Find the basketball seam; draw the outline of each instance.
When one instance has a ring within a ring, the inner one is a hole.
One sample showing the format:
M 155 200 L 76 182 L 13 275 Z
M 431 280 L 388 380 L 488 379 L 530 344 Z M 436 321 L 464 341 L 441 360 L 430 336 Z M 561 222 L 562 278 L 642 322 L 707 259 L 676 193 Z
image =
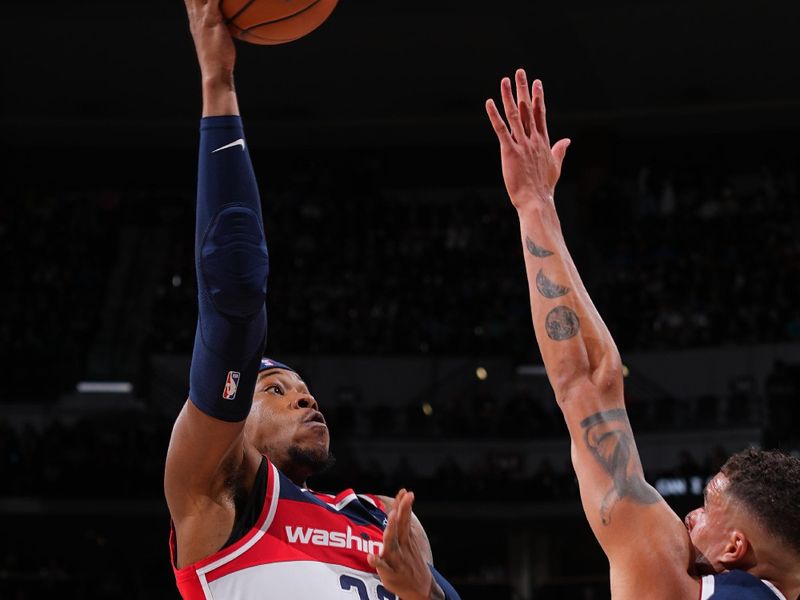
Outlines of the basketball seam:
M 286 20 L 288 20 L 309 10 L 318 4 L 322 0 L 315 0 L 312 3 L 292 14 L 269 21 L 262 22 L 248 27 L 242 30 L 243 33 L 250 33 L 254 29 Z M 250 0 L 252 2 L 256 0 Z
M 228 26 L 231 27 L 235 28 L 237 31 L 238 35 L 245 35 L 247 32 L 243 29 L 234 23 L 229 23 Z
M 225 24 L 233 24 L 233 21 L 237 18 L 253 4 L 256 0 L 248 0 L 237 12 L 230 17 L 225 20 Z M 244 31 L 240 27 L 236 26 L 242 31 Z M 221 1 L 224 3 L 224 0 Z

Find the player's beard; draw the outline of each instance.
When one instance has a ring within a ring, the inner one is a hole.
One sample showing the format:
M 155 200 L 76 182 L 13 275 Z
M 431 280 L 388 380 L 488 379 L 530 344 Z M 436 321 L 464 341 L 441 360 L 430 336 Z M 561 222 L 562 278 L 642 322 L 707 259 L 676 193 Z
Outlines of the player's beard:
M 324 472 L 328 470 L 335 464 L 336 460 L 333 454 L 329 449 L 321 448 L 314 449 L 304 448 L 298 445 L 294 445 L 289 448 L 289 459 L 292 464 L 309 470 L 313 476 Z

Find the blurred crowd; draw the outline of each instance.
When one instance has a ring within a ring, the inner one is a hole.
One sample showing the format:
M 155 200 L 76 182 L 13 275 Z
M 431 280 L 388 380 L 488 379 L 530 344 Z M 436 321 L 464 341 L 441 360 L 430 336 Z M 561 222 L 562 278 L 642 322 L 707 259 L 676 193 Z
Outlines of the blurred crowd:
M 69 424 L 57 420 L 41 431 L 30 426 L 20 430 L 0 422 L 0 497 L 40 497 L 49 499 L 90 498 L 160 499 L 162 495 L 163 466 L 172 423 L 170 418 L 131 413 L 120 417 L 99 416 L 81 419 Z M 541 500 L 575 499 L 577 491 L 568 457 L 559 465 L 543 457 L 536 465 L 525 464 L 532 459 L 521 452 L 495 450 L 490 443 L 466 465 L 449 455 L 437 461 L 427 458 L 424 473 L 413 456 L 415 442 L 437 439 L 410 434 L 406 442 L 407 454 L 388 464 L 383 456 L 364 454 L 358 442 L 369 438 L 348 439 L 334 422 L 329 423 L 333 437 L 332 445 L 337 461 L 330 471 L 317 477 L 311 487 L 333 492 L 351 486 L 379 493 L 393 494 L 401 487 L 412 487 L 428 500 L 453 498 L 453 494 L 467 494 L 474 500 L 516 500 L 523 498 Z M 695 475 L 706 472 L 713 460 L 709 457 L 690 458 L 686 455 L 680 462 L 693 465 Z M 651 474 L 656 477 L 674 474 L 670 471 Z M 676 471 L 684 467 L 676 462 Z
M 517 221 L 501 190 L 473 189 L 410 191 L 363 187 L 339 189 L 324 178 L 293 182 L 296 192 L 280 191 L 268 196 L 266 218 L 272 265 L 268 305 L 271 317 L 270 346 L 282 353 L 355 353 L 388 354 L 428 353 L 536 354 L 529 331 L 528 291 L 520 253 Z M 715 177 L 665 174 L 656 177 L 643 168 L 639 173 L 605 180 L 602 185 L 577 195 L 581 217 L 571 226 L 581 234 L 569 240 L 589 290 L 621 347 L 627 351 L 734 343 L 800 340 L 800 260 L 800 209 L 796 174 L 763 172 Z M 150 340 L 154 349 L 189 351 L 194 328 L 192 263 L 184 241 L 176 242 L 171 263 L 176 272 L 166 274 L 158 290 L 159 314 L 163 317 Z
M 0 421 L 0 496 L 38 496 L 46 498 L 81 497 L 100 497 L 153 498 L 161 494 L 164 461 L 172 423 L 165 417 L 134 413 L 125 415 L 113 414 L 82 418 L 69 422 L 57 418 L 40 430 L 29 425 L 20 429 Z
M 535 456 L 521 450 L 508 450 L 509 441 L 568 440 L 563 418 L 552 403 L 529 397 L 496 398 L 476 382 L 474 390 L 450 399 L 393 407 L 362 401 L 333 401 L 324 409 L 337 461 L 334 467 L 311 482 L 317 489 L 334 490 L 352 485 L 389 494 L 404 486 L 418 490 L 427 499 L 446 499 L 463 493 L 474 499 L 498 500 L 523 498 L 546 501 L 577 498 L 572 467 L 566 459 L 557 465 L 545 456 Z M 54 418 L 44 427 L 12 425 L 0 419 L 0 496 L 57 498 L 80 497 L 144 499 L 161 498 L 163 464 L 174 416 L 142 408 L 134 412 L 99 413 L 79 418 Z M 765 442 L 769 447 L 800 448 L 796 424 L 800 414 L 796 400 L 800 395 L 800 365 L 777 361 L 766 381 L 763 401 Z M 724 424 L 756 426 L 751 420 L 744 423 L 693 417 L 684 412 L 684 403 L 667 399 L 655 401 L 652 410 L 642 410 L 633 403 L 628 410 L 636 432 L 697 429 L 698 423 L 709 430 L 725 431 Z M 660 477 L 711 474 L 717 470 L 726 454 L 717 447 L 706 456 L 694 456 L 685 451 L 671 468 L 648 474 L 651 482 Z M 477 450 L 468 457 L 448 455 L 447 447 L 457 448 L 459 443 L 471 443 Z M 418 444 L 434 444 L 439 458 L 429 457 L 420 465 Z M 393 448 L 385 455 L 363 451 L 376 441 Z
M 85 369 L 88 352 L 99 326 L 109 275 L 116 253 L 116 239 L 119 228 L 120 206 L 119 196 L 112 193 L 53 193 L 31 189 L 13 194 L 0 194 L 0 254 L 3 258 L 3 279 L 0 289 L 0 365 L 6 378 L 0 397 L 10 401 L 55 400 L 67 381 L 74 381 Z
M 264 194 L 266 228 L 271 252 L 269 350 L 281 354 L 500 354 L 528 359 L 535 355 L 517 221 L 500 188 L 413 189 L 393 188 L 370 171 L 355 177 L 316 165 L 313 178 L 304 171 L 290 172 Z M 590 293 L 623 351 L 800 339 L 800 223 L 797 174 L 789 171 L 734 174 L 653 173 L 643 168 L 639 172 L 602 177 L 595 183 L 589 173 L 562 201 L 578 209 L 568 222 L 568 239 Z M 0 393 L 0 398 L 12 402 L 24 388 L 27 399 L 51 399 L 81 376 L 123 372 L 130 377 L 140 376 L 148 354 L 191 351 L 196 319 L 193 249 L 193 200 L 179 193 L 45 193 L 32 191 L 0 195 L 0 248 L 7 266 L 0 297 L 0 361 L 15 377 Z M 42 365 L 47 365 L 47 385 L 30 386 L 41 379 Z
M 592 218 L 620 225 L 592 228 L 593 243 L 602 257 L 602 268 L 596 270 L 592 295 L 620 346 L 627 349 L 669 349 L 725 343 L 752 344 L 800 339 L 800 239 L 797 235 L 800 217 L 797 173 L 763 171 L 717 176 L 689 171 L 657 176 L 644 168 L 634 177 L 611 180 L 596 190 Z

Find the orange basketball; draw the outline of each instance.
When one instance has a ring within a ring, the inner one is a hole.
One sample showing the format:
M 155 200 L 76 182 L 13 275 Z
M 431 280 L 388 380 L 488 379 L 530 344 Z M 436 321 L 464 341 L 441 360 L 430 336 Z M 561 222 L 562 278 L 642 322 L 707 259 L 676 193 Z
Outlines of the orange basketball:
M 241 40 L 252 43 L 269 45 L 290 42 L 307 34 L 324 22 L 332 12 L 339 0 L 222 0 L 221 8 L 232 35 Z

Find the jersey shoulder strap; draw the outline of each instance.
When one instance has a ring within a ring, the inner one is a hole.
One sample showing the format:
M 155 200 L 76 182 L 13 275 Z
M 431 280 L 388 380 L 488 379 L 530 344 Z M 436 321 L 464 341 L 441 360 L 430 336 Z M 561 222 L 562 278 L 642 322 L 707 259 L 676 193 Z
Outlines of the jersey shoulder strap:
M 701 582 L 701 593 L 700 600 L 787 600 L 772 583 L 760 579 L 744 571 L 734 570 L 728 572 L 704 576 Z

